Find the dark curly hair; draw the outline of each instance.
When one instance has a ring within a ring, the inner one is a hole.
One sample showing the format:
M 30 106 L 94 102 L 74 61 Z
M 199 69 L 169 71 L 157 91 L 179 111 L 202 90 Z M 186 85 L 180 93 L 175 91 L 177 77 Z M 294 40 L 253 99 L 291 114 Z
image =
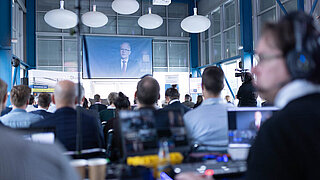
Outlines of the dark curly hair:
M 119 92 L 118 96 L 115 100 L 114 104 L 115 104 L 117 110 L 119 110 L 128 109 L 130 106 L 130 102 L 127 96 L 126 96 L 121 92 Z

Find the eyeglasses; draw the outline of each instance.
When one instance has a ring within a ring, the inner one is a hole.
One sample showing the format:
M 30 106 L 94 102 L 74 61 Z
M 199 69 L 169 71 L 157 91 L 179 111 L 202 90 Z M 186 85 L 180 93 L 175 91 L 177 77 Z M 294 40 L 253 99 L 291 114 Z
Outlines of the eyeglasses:
M 257 60 L 258 64 L 262 64 L 260 63 L 267 61 L 265 60 L 270 60 L 275 59 L 282 58 L 284 57 L 280 54 L 275 55 L 261 54 L 254 54 L 254 58 Z
M 126 49 L 122 48 L 119 50 L 124 51 L 128 51 L 126 52 L 132 51 L 130 49 Z

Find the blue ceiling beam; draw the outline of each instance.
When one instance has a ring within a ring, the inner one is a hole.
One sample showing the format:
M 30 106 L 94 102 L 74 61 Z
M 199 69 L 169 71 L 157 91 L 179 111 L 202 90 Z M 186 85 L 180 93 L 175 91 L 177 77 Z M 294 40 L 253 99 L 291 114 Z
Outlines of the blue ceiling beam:
M 36 34 L 35 36 L 36 28 L 36 18 L 35 14 L 36 6 L 35 0 L 27 0 L 26 3 L 27 12 L 26 17 L 26 61 L 29 66 L 30 69 L 35 69 L 36 67 Z

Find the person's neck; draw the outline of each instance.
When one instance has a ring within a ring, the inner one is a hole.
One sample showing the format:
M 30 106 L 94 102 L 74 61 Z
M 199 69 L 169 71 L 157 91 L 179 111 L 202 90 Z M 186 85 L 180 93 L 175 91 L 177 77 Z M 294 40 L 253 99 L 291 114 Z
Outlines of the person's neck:
M 43 107 L 39 106 L 39 109 L 48 110 L 49 109 L 49 105 L 48 107 Z
M 68 108 L 66 107 L 71 108 L 75 109 L 75 105 L 74 104 L 70 105 L 72 104 L 56 104 L 56 109 L 64 108 Z
M 154 108 L 155 106 L 155 104 L 150 105 L 146 105 L 144 104 L 138 103 L 138 108 Z
M 127 61 L 128 61 L 129 58 L 123 58 L 120 60 L 124 61 L 122 60 Z
M 216 94 L 218 95 L 211 93 L 210 93 L 206 92 L 208 93 L 203 93 L 203 95 L 204 99 L 215 98 L 219 98 L 220 96 L 220 94 Z
M 11 107 L 14 109 L 21 109 L 25 110 L 27 106 L 28 105 L 25 105 L 18 107 L 14 105 Z

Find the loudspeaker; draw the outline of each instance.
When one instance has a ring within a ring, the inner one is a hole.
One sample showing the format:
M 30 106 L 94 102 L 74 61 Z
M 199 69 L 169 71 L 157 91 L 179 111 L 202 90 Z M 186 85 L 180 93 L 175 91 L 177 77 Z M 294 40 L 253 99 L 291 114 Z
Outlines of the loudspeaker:
M 26 86 L 30 85 L 28 83 L 28 78 L 21 78 L 21 84 L 24 85 L 28 85 Z

